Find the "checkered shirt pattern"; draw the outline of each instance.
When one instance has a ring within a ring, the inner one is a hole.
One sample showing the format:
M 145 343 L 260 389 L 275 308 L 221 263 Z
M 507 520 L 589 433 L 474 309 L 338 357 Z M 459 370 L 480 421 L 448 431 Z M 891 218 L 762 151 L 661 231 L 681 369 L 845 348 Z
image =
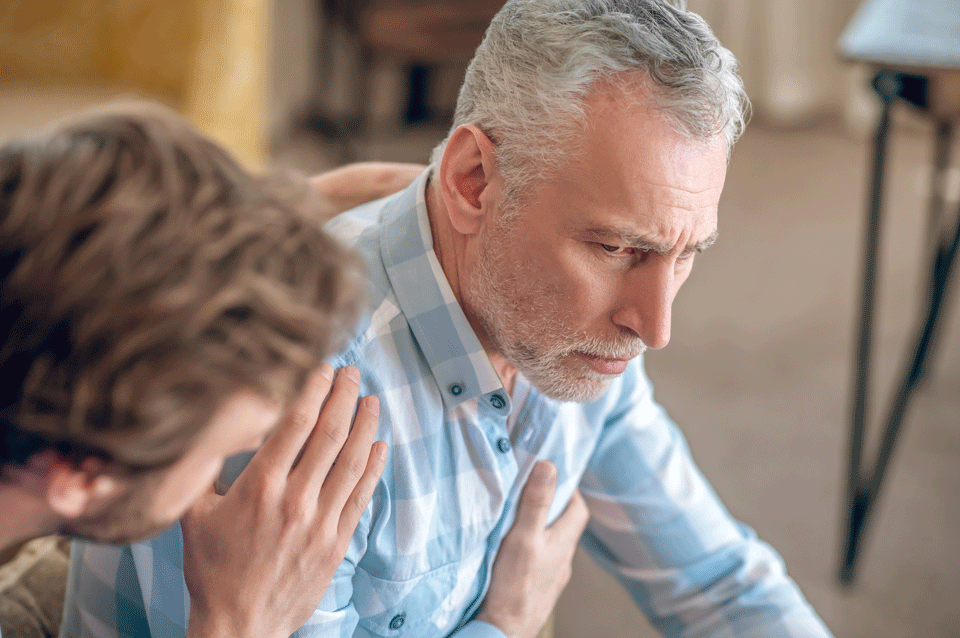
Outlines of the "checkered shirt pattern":
M 582 544 L 601 566 L 616 576 L 659 632 L 668 637 L 784 637 L 827 638 L 830 634 L 786 573 L 780 557 L 748 528 L 732 519 L 694 464 L 681 433 L 654 399 L 640 360 L 634 360 L 600 400 L 586 404 L 558 402 L 543 396 L 520 376 L 512 397 L 506 392 L 455 298 L 434 253 L 425 197 L 428 172 L 405 192 L 360 208 L 336 223 L 335 230 L 362 250 L 370 266 L 370 310 L 345 350 L 331 361 L 335 366 L 354 365 L 362 371 L 364 393 L 381 399 L 380 437 L 391 445 L 387 466 L 344 560 L 316 611 L 295 637 L 380 636 L 443 637 L 504 636 L 497 628 L 474 619 L 484 599 L 499 544 L 512 524 L 521 488 L 537 459 L 551 460 L 558 469 L 558 485 L 550 520 L 559 515 L 578 486 L 592 513 Z M 182 544 L 179 525 L 157 537 L 125 548 L 75 542 L 62 636 L 139 637 L 184 637 L 190 601 L 182 576 Z

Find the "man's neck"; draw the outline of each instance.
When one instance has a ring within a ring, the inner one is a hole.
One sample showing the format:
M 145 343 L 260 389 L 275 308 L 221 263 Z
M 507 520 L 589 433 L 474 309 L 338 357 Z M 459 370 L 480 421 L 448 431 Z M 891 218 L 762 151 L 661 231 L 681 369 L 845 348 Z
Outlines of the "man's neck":
M 0 486 L 0 512 L 7 513 L 0 529 L 0 550 L 36 537 L 47 535 L 56 532 L 57 526 L 50 510 L 30 492 L 14 483 L 2 482 Z
M 431 178 L 426 185 L 426 204 L 431 229 L 434 251 L 456 299 L 508 393 L 512 395 L 517 371 L 493 345 L 481 323 L 463 297 L 463 283 L 476 264 L 476 237 L 466 238 L 452 226 L 437 181 Z

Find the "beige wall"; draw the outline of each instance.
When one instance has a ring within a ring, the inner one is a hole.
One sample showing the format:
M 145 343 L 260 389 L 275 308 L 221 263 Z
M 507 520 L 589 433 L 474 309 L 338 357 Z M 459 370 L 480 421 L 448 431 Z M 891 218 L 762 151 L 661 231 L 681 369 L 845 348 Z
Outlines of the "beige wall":
M 843 113 L 852 127 L 857 128 L 873 120 L 872 101 L 866 94 L 863 72 L 841 61 L 836 52 L 837 41 L 861 0 L 689 0 L 688 6 L 706 19 L 723 42 L 738 58 L 745 83 L 759 120 L 778 125 L 792 125 L 806 123 L 825 114 Z

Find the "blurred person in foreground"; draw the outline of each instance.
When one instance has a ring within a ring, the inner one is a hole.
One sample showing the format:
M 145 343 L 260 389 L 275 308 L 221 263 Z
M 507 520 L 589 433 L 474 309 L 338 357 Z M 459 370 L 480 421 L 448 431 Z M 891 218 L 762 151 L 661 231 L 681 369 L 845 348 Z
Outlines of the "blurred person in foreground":
M 54 532 L 101 542 L 130 542 L 167 529 L 185 514 L 185 579 L 192 601 L 187 632 L 195 636 L 288 636 L 312 614 L 342 559 L 383 469 L 387 446 L 374 440 L 380 403 L 372 396 L 359 399 L 359 371 L 317 364 L 343 342 L 362 308 L 365 270 L 359 257 L 320 229 L 344 204 L 372 200 L 410 182 L 409 166 L 374 164 L 348 166 L 308 181 L 291 174 L 253 174 L 171 111 L 143 103 L 104 109 L 0 146 L 0 313 L 4 334 L 0 355 L 2 406 L 0 413 L 0 547 Z M 262 446 L 225 497 L 211 490 L 226 457 Z M 100 601 L 126 622 L 123 600 Z
M 362 517 L 349 549 L 316 613 L 296 636 L 532 637 L 550 612 L 553 592 L 567 581 L 566 564 L 536 587 L 542 596 L 535 614 L 519 589 L 514 599 L 503 601 L 500 578 L 524 544 L 504 532 L 524 514 L 516 508 L 528 476 L 557 485 L 547 522 L 587 505 L 590 519 L 581 543 L 598 563 L 617 577 L 655 627 L 667 637 L 828 637 L 829 632 L 786 573 L 780 556 L 728 513 L 694 463 L 680 431 L 656 402 L 643 366 L 643 351 L 668 345 L 672 304 L 696 257 L 717 238 L 717 211 L 731 148 L 743 129 L 747 102 L 734 58 L 699 16 L 664 0 L 509 0 L 494 19 L 465 76 L 451 133 L 435 152 L 433 165 L 405 192 L 353 212 L 338 228 L 351 233 L 370 270 L 369 311 L 334 365 L 358 367 L 363 390 L 381 398 L 379 435 L 391 449 L 378 494 Z M 169 570 L 182 542 L 174 531 L 126 551 L 85 547 L 83 564 L 115 564 L 131 553 L 144 557 L 132 568 L 100 572 L 109 593 L 144 601 L 130 610 L 154 629 L 185 594 L 178 570 Z M 97 589 L 91 588 L 71 601 L 71 618 L 94 618 L 122 636 L 133 635 L 97 612 Z M 551 527 L 531 543 L 549 545 Z M 87 566 L 78 578 L 93 577 Z

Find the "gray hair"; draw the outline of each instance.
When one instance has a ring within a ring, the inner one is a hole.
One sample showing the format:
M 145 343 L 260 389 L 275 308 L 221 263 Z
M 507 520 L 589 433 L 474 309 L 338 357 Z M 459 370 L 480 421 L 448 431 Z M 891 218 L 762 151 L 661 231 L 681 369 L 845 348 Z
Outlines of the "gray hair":
M 675 130 L 697 140 L 724 134 L 728 155 L 745 126 L 749 105 L 733 54 L 722 46 L 702 17 L 685 9 L 685 1 L 647 0 L 509 0 L 494 19 L 467 70 L 459 96 L 451 132 L 464 123 L 475 125 L 494 141 L 499 169 L 504 178 L 503 206 L 515 201 L 532 184 L 549 176 L 551 169 L 557 170 L 587 119 L 586 102 L 598 83 L 624 72 L 640 71 L 653 82 L 653 98 Z M 438 165 L 449 137 L 434 149 L 431 160 Z

